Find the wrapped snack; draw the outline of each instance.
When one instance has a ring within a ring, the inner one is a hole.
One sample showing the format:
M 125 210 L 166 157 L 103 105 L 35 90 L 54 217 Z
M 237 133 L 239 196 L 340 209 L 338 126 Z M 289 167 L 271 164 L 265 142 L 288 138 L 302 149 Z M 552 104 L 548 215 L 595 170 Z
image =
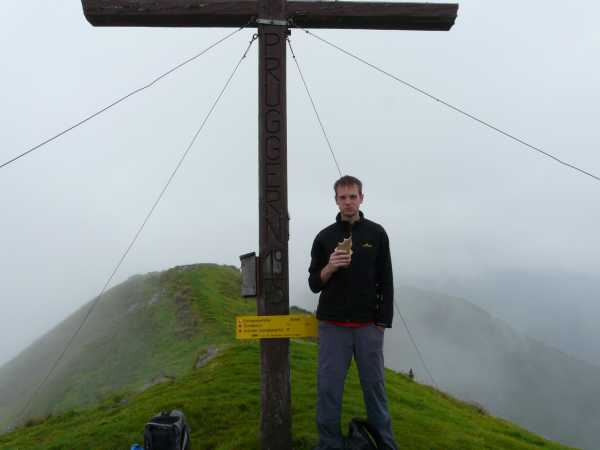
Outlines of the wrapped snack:
M 349 238 L 345 238 L 343 241 L 338 243 L 336 247 L 336 250 L 341 251 L 343 251 L 347 253 L 351 256 L 353 252 L 352 251 L 352 237 L 350 236 Z

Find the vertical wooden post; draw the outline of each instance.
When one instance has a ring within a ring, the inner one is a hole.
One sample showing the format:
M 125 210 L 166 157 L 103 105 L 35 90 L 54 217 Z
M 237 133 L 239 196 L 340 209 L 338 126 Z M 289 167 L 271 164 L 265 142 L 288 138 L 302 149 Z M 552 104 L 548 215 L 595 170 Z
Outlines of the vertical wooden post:
M 289 314 L 289 291 L 288 258 L 289 220 L 287 198 L 287 130 L 286 107 L 286 39 L 288 31 L 285 12 L 285 0 L 258 0 L 259 60 L 259 283 L 257 309 L 259 315 L 276 315 Z M 289 339 L 262 339 L 261 346 L 261 445 L 263 450 L 278 450 L 291 449 L 291 398 L 289 356 Z

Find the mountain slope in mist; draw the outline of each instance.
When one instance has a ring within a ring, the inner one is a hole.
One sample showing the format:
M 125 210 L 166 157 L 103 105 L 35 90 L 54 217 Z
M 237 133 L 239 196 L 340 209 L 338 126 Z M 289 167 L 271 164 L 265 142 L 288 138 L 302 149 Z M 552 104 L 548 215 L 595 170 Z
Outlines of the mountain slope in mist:
M 252 450 L 261 448 L 259 435 L 260 421 L 260 350 L 258 342 L 234 344 L 226 348 L 204 366 L 172 381 L 154 386 L 143 392 L 130 392 L 112 396 L 92 407 L 38 420 L 28 426 L 0 436 L 0 450 L 65 450 L 78 449 L 111 450 L 129 448 L 133 442 L 141 442 L 144 423 L 158 411 L 176 408 L 184 411 L 191 427 L 192 448 L 196 450 Z M 481 409 L 456 400 L 441 392 L 419 384 L 400 374 L 386 369 L 386 386 L 395 435 L 401 450 L 570 450 L 564 446 L 548 441 L 512 424 L 485 414 Z M 293 340 L 290 346 L 292 393 L 292 447 L 296 450 L 312 450 L 317 443 L 315 417 L 317 344 L 309 341 Z M 352 417 L 365 415 L 356 365 L 352 365 L 346 382 L 343 410 L 343 424 Z
M 567 444 L 592 450 L 598 448 L 597 425 L 600 421 L 600 368 L 573 357 L 539 342 L 518 334 L 503 322 L 494 318 L 482 309 L 461 299 L 402 286 L 397 292 L 399 306 L 434 378 L 440 388 L 465 400 L 477 402 L 494 414 L 504 417 L 543 435 Z M 431 382 L 400 321 L 396 321 L 394 331 L 386 336 L 386 366 L 407 372 L 412 367 L 421 381 Z
M 233 311 L 253 313 L 255 305 L 239 300 L 240 273 L 237 268 L 205 264 L 178 267 L 164 272 L 135 276 L 105 293 L 50 379 L 35 397 L 25 416 L 40 416 L 95 402 L 112 392 L 123 389 L 139 389 L 158 379 L 178 376 L 191 371 L 194 355 L 202 355 L 207 348 L 232 340 Z M 30 346 L 15 358 L 0 368 L 0 430 L 19 420 L 28 400 L 85 316 L 92 302 L 84 306 Z
M 53 376 L 35 398 L 26 416 L 53 416 L 29 421 L 31 425 L 0 437 L 0 449 L 29 448 L 42 449 L 81 448 L 121 448 L 139 437 L 143 421 L 158 410 L 181 406 L 189 412 L 200 448 L 217 448 L 217 441 L 210 438 L 216 433 L 223 441 L 220 448 L 256 448 L 258 385 L 258 348 L 234 341 L 235 315 L 254 313 L 256 303 L 240 298 L 240 274 L 237 268 L 204 264 L 179 267 L 163 272 L 137 276 L 112 289 L 102 298 Z M 411 382 L 406 377 L 387 371 L 389 397 L 396 432 L 405 449 L 424 450 L 432 447 L 456 450 L 562 448 L 510 424 L 487 415 L 479 408 L 457 402 L 446 395 Z M 0 369 L 0 413 L 5 426 L 11 424 L 87 312 L 89 303 Z M 313 342 L 294 342 L 292 354 L 295 434 L 299 448 L 312 448 L 316 443 L 314 417 L 316 346 Z M 448 298 L 437 298 L 438 303 L 423 301 L 415 303 L 420 307 L 426 306 L 424 317 L 434 316 L 428 322 L 439 323 L 441 317 L 451 324 L 464 319 L 465 341 L 456 345 L 468 348 L 468 325 L 480 326 L 483 333 L 488 327 L 482 311 L 472 312 Z M 345 415 L 364 415 L 359 385 L 354 367 L 348 380 Z M 452 330 L 437 326 L 440 340 L 447 341 Z M 203 367 L 198 363 L 216 352 L 216 356 Z M 393 344 L 398 327 L 386 339 Z M 96 442 L 98 433 L 103 435 L 103 447 Z M 388 355 L 397 353 L 395 347 Z M 204 384 L 198 391 L 197 383 Z
M 455 279 L 437 283 L 434 290 L 451 294 L 475 302 L 499 318 L 503 319 L 520 332 L 600 367 L 600 329 L 597 325 L 597 321 L 600 316 L 600 284 L 597 277 L 580 273 L 555 270 L 538 271 L 513 269 L 487 271 L 467 278 Z M 432 284 L 418 284 L 423 286 Z

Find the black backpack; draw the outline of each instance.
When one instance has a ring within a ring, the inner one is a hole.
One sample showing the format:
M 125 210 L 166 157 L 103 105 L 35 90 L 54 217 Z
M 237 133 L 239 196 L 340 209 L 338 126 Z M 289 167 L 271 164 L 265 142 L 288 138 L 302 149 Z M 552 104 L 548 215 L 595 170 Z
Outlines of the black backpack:
M 190 450 L 191 446 L 189 436 L 190 430 L 183 413 L 177 409 L 170 411 L 163 411 L 151 418 L 149 422 L 145 425 L 144 434 L 144 450 Z
M 376 428 L 366 420 L 358 418 L 354 418 L 349 422 L 348 436 L 346 442 L 346 450 L 376 450 L 385 449 L 386 447 L 380 434 Z

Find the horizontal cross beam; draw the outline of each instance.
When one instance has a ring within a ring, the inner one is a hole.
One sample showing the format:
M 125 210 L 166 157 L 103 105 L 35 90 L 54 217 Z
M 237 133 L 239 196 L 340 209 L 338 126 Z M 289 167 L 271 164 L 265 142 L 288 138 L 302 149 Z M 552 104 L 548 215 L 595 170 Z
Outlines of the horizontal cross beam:
M 227 27 L 256 26 L 256 19 L 270 19 L 259 17 L 257 1 L 246 0 L 82 0 L 85 16 L 90 23 L 95 26 L 179 27 Z M 285 3 L 286 15 L 290 27 L 344 29 L 376 29 L 448 31 L 454 24 L 458 9 L 458 4 L 408 3 L 337 1 L 289 1 Z

